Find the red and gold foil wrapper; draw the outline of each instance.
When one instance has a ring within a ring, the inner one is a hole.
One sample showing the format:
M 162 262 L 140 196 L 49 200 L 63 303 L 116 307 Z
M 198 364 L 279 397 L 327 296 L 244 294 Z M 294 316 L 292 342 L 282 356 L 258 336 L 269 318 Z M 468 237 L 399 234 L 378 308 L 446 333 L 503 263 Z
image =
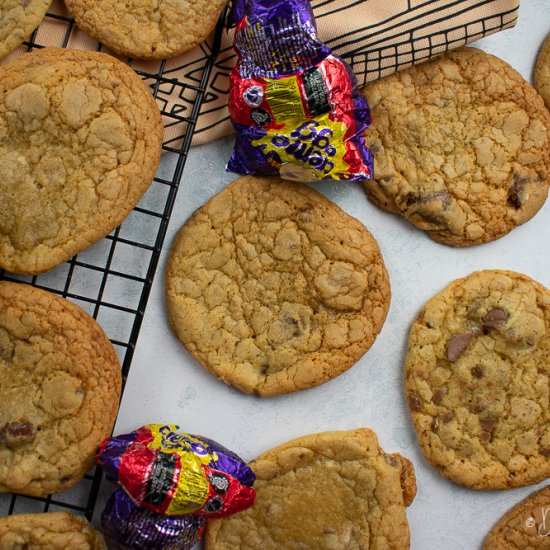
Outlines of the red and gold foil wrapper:
M 215 518 L 223 517 L 251 507 L 255 498 L 255 493 L 251 486 L 255 478 L 253 472 L 238 456 L 214 441 L 189 434 L 178 432 L 178 425 L 145 425 L 132 433 L 107 439 L 101 445 L 98 461 L 103 467 L 107 478 L 120 486 L 137 505 L 164 515 L 174 516 L 190 514 Z
M 238 62 L 230 76 L 229 111 L 236 134 L 235 148 L 227 166 L 227 171 L 257 175 L 278 175 L 282 178 L 299 181 L 372 179 L 373 157 L 364 140 L 364 132 L 371 122 L 370 111 L 366 100 L 360 93 L 351 68 L 318 39 L 314 19 L 309 0 L 235 0 L 232 18 L 236 25 L 234 46 L 238 56 Z

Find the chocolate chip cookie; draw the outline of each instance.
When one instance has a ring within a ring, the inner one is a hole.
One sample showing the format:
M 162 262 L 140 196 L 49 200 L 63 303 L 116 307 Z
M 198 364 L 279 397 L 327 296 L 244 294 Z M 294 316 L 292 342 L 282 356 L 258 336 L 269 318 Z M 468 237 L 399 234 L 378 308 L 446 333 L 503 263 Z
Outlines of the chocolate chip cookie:
M 21 56 L 0 68 L 0 268 L 19 273 L 40 273 L 48 270 L 94 243 L 119 225 L 137 203 L 153 179 L 160 157 L 163 130 L 158 109 L 147 87 L 131 69 L 111 56 L 95 52 L 45 48 Z
M 177 337 L 199 362 L 222 380 L 246 392 L 266 396 L 306 389 L 331 379 L 348 369 L 370 348 L 385 319 L 389 305 L 390 291 L 388 276 L 376 241 L 364 226 L 311 188 L 274 178 L 256 178 L 248 176 L 238 179 L 213 198 L 186 222 L 174 241 L 168 262 L 166 288 L 169 318 Z
M 144 2 L 140 0 L 64 0 L 67 8 L 79 27 L 117 53 L 126 56 L 144 59 L 165 59 L 187 52 L 205 40 L 213 30 L 224 8 L 227 4 L 227 0 L 190 0 L 184 1 L 162 0 L 154 2 Z
M 542 97 L 547 107 L 550 109 L 550 33 L 546 38 L 537 57 L 535 69 L 535 87 Z
M 451 246 L 470 246 L 497 239 L 534 216 L 544 203 L 548 192 L 550 153 L 549 145 L 550 115 L 539 95 L 513 68 L 498 58 L 473 48 L 464 48 L 374 82 L 364 89 L 371 108 L 374 122 L 366 132 L 366 142 L 375 155 L 374 180 L 365 183 L 368 196 L 379 206 L 404 217 L 437 241 Z
M 0 58 L 2 58 L 15 49 L 26 39 L 31 35 L 43 19 L 53 0 L 2 0 L 0 7 Z
M 379 447 L 376 434 L 367 428 L 350 431 L 320 433 L 295 439 L 265 453 L 250 464 L 257 477 L 254 487 L 257 495 L 254 506 L 248 510 L 221 520 L 209 520 L 205 541 L 205 550 L 291 550 L 305 548 L 320 550 L 345 549 L 383 548 L 387 550 L 404 550 L 409 548 L 409 530 L 405 510 L 415 498 L 416 486 L 413 466 L 407 459 L 397 454 L 387 454 Z
M 507 512 L 492 529 L 485 541 L 483 550 L 535 550 L 550 549 L 550 485 L 531 495 Z
M 48 292 L 22 284 L 0 282 L 0 492 L 13 492 L 36 496 L 42 496 L 67 489 L 79 481 L 92 466 L 101 441 L 111 433 L 119 403 L 121 384 L 120 366 L 114 349 L 98 324 L 79 307 Z
M 454 281 L 425 305 L 412 325 L 409 338 L 405 380 L 408 402 L 420 445 L 427 460 L 445 476 L 458 483 L 476 489 L 502 489 L 535 483 L 550 476 L 550 422 L 549 399 L 550 359 L 550 291 L 527 276 L 515 272 L 486 270 Z
M 50 513 L 21 514 L 0 518 L 0 548 L 4 550 L 37 549 L 58 550 L 107 550 L 103 537 L 91 527 L 89 523 L 83 518 L 67 512 L 48 512 Z

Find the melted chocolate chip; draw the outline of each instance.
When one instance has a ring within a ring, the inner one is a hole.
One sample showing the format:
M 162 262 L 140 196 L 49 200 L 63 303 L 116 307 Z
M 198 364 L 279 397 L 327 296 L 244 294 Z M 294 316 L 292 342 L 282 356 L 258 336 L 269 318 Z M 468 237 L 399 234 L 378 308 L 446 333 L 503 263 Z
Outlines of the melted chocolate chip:
M 405 205 L 408 206 L 410 206 L 419 202 L 419 197 L 418 197 L 414 195 L 408 195 L 405 201 Z
M 388 454 L 384 454 L 384 459 L 386 462 L 387 463 L 393 467 L 397 467 L 399 465 L 399 461 L 393 456 Z
M 295 319 L 287 315 L 285 316 L 284 316 L 282 320 L 287 326 L 291 327 L 292 332 L 292 336 L 296 336 L 300 331 L 299 322 Z
M 433 418 L 431 425 L 431 429 L 433 432 L 437 432 L 439 428 L 439 419 L 437 416 Z
M 369 146 L 370 151 L 374 154 L 377 154 L 381 149 L 381 144 L 379 143 L 374 143 Z
M 454 412 L 452 411 L 447 411 L 442 415 L 442 419 L 443 423 L 447 423 L 451 421 L 454 417 Z
M 546 456 L 544 457 L 550 458 L 550 448 L 544 448 L 539 451 L 541 455 Z
M 432 402 L 435 404 L 439 404 L 446 393 L 446 388 L 437 388 L 434 392 L 432 398 Z
M 450 206 L 451 202 L 451 198 L 450 194 L 446 191 L 440 191 L 431 195 L 427 195 L 423 197 L 421 202 L 426 204 L 435 201 L 440 201 L 446 210 Z
M 470 343 L 473 338 L 473 333 L 463 333 L 465 334 L 460 334 L 453 337 L 448 341 L 446 351 L 447 359 L 452 362 L 456 361 L 463 353 L 466 349 Z
M 483 430 L 480 436 L 480 441 L 481 439 L 482 443 L 486 443 L 490 440 L 491 434 L 491 433 Z
M 529 182 L 529 178 L 521 178 L 518 174 L 514 174 L 513 181 L 509 188 L 508 193 L 508 201 L 513 207 L 518 209 L 523 206 L 523 200 L 522 196 L 525 186 Z
M 472 407 L 472 412 L 476 414 L 478 414 L 485 410 L 485 407 L 483 403 L 477 402 Z
M 31 443 L 34 439 L 36 434 L 32 423 L 25 421 L 6 423 L 0 430 L 0 444 L 10 447 L 16 447 Z
M 479 379 L 483 378 L 484 374 L 484 370 L 482 365 L 476 364 L 471 370 L 472 376 L 475 378 Z
M 496 419 L 491 417 L 487 417 L 489 418 L 484 418 L 479 420 L 482 430 L 491 433 L 494 429 L 496 423 Z
M 442 215 L 438 215 L 434 213 L 422 212 L 423 211 L 418 211 L 414 214 L 419 217 L 426 222 L 433 225 L 447 227 L 447 221 Z
M 409 399 L 409 405 L 412 411 L 421 411 L 422 409 L 422 399 L 417 395 L 412 393 L 408 395 Z
M 505 324 L 508 319 L 509 315 L 505 310 L 499 308 L 495 308 L 488 311 L 482 319 L 484 326 L 491 328 L 498 328 Z

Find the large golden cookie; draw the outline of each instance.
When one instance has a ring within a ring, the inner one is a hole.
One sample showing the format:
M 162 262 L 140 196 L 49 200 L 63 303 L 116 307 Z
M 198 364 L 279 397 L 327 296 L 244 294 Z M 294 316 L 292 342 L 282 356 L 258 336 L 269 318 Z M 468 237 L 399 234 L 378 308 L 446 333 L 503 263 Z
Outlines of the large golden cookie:
M 258 496 L 252 508 L 224 519 L 209 521 L 205 541 L 205 550 L 294 550 L 305 549 L 326 550 L 382 548 L 389 550 L 405 550 L 409 548 L 409 531 L 405 508 L 411 504 L 416 492 L 416 486 L 413 465 L 399 454 L 387 454 L 379 447 L 376 434 L 367 428 L 352 431 L 328 432 L 306 436 L 286 443 L 265 453 L 250 464 L 257 477 L 254 487 Z
M 14 492 L 36 496 L 42 496 L 67 489 L 77 483 L 92 466 L 101 441 L 110 435 L 118 409 L 121 387 L 121 375 L 119 363 L 113 347 L 97 323 L 79 307 L 48 292 L 23 284 L 0 282 L 0 492 Z
M 372 110 L 373 125 L 366 130 L 366 140 L 375 157 L 374 180 L 365 183 L 369 197 L 378 205 L 407 219 L 437 241 L 454 246 L 470 246 L 497 239 L 534 216 L 543 205 L 548 193 L 550 154 L 550 115 L 539 95 L 515 70 L 498 58 L 473 48 L 465 48 L 395 74 L 366 86 L 364 90 Z
M 187 52 L 205 40 L 213 30 L 228 0 L 157 0 L 153 2 L 140 0 L 65 0 L 65 4 L 80 28 L 119 54 L 142 59 L 165 59 Z
M 48 48 L 22 55 L 0 69 L 0 268 L 21 273 L 40 273 L 48 270 L 94 243 L 119 225 L 137 203 L 152 181 L 160 158 L 162 138 L 162 128 L 159 111 L 147 87 L 130 68 L 110 56 L 94 52 Z
M 0 518 L 0 549 L 5 550 L 18 550 L 23 549 L 36 550 L 40 549 L 49 550 L 107 550 L 103 537 L 91 527 L 89 523 L 83 518 L 67 512 L 48 512 L 50 513 L 21 514 Z
M 364 226 L 311 188 L 274 178 L 243 177 L 231 184 L 199 210 L 186 222 L 175 239 L 170 255 L 166 279 L 168 308 L 171 325 L 184 346 L 207 368 L 224 381 L 248 393 L 275 395 L 308 388 L 325 382 L 347 370 L 370 348 L 385 319 L 389 305 L 390 291 L 388 276 L 376 241 Z
M 0 3 L 0 59 L 18 47 L 24 40 L 28 38 L 40 23 L 44 17 L 53 0 L 2 0 Z
M 475 489 L 500 489 L 522 486 L 538 482 L 550 476 L 550 421 L 549 398 L 550 363 L 550 291 L 528 277 L 515 272 L 486 270 L 474 273 L 465 278 L 454 281 L 425 305 L 414 322 L 409 337 L 405 380 L 409 406 L 420 445 L 427 460 L 445 476 L 458 483 Z

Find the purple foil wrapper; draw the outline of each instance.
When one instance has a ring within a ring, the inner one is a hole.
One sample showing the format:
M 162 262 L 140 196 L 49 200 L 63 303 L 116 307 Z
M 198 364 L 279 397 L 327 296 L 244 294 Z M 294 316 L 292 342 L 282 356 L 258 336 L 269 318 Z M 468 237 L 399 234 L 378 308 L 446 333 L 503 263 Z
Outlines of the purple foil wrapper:
M 117 489 L 110 497 L 101 516 L 101 524 L 104 533 L 114 547 L 120 550 L 189 550 L 199 541 L 206 523 L 206 518 L 192 515 L 172 516 L 166 516 L 136 505 L 121 489 Z
M 201 440 L 207 445 L 207 450 L 209 454 L 215 453 L 219 460 L 210 460 L 209 467 L 228 473 L 242 483 L 243 485 L 252 486 L 255 480 L 255 474 L 237 454 L 215 441 L 200 435 L 192 436 Z
M 253 39 L 246 29 L 236 31 L 234 47 L 239 56 L 240 74 L 242 78 L 276 78 L 295 73 L 318 63 L 330 54 L 331 50 L 317 38 L 315 19 L 308 0 L 237 0 L 234 4 L 231 20 L 234 24 L 246 16 L 251 27 L 262 27 L 262 34 Z M 269 56 L 264 53 L 268 51 L 276 52 L 277 56 Z

